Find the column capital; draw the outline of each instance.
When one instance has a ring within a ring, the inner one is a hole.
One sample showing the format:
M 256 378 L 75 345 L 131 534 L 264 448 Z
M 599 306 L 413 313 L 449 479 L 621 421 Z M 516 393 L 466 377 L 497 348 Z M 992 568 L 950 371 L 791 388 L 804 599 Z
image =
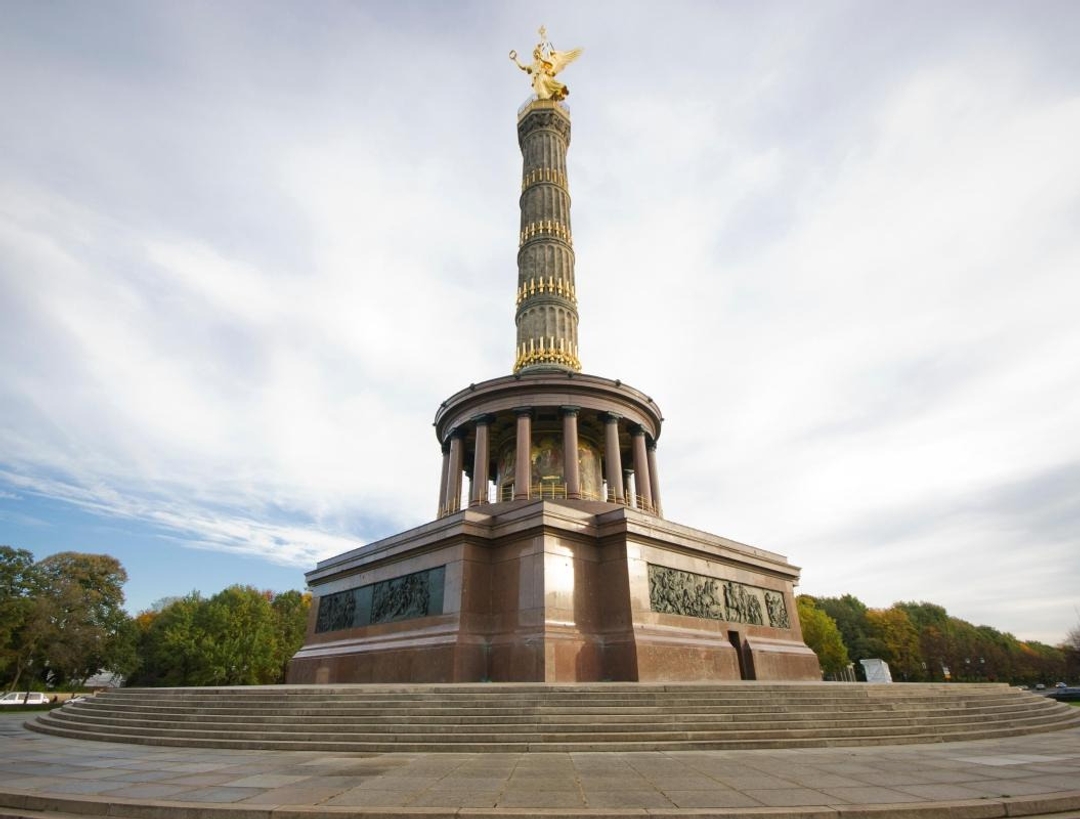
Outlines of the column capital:
M 616 423 L 624 418 L 617 413 L 611 412 L 606 412 L 602 414 L 602 418 L 605 423 Z
M 533 407 L 516 407 L 511 410 L 515 415 L 519 417 L 523 416 L 527 416 L 531 417 L 533 413 Z
M 495 421 L 495 415 L 488 413 L 483 413 L 471 418 L 470 422 L 478 426 L 481 425 L 489 425 Z
M 468 431 L 464 428 L 459 426 L 460 427 L 455 427 L 448 432 L 447 437 L 448 442 L 455 438 L 462 439 L 466 437 Z
M 575 416 L 579 414 L 581 408 L 577 406 L 565 405 L 567 406 L 559 406 L 560 411 L 563 416 Z
M 632 436 L 647 436 L 647 431 L 644 426 L 639 424 L 631 425 L 629 431 Z

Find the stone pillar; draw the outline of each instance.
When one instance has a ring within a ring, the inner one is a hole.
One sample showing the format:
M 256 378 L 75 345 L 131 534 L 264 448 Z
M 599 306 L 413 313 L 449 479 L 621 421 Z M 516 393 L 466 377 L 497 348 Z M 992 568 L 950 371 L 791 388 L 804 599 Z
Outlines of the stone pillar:
M 649 464 L 646 443 L 646 435 L 644 429 L 639 426 L 632 431 L 632 442 L 633 464 L 635 479 L 635 492 L 640 497 L 639 506 L 645 511 L 653 511 L 653 506 Z
M 651 489 L 651 499 L 654 514 L 661 517 L 663 515 L 657 466 L 656 447 L 655 441 L 649 441 L 647 447 L 648 470 Z
M 448 441 L 443 443 L 442 448 L 442 458 L 440 486 L 438 500 L 438 506 L 437 517 L 441 517 L 447 514 L 446 505 L 448 479 L 449 469 L 450 446 Z
M 514 500 L 529 499 L 531 487 L 531 408 L 519 408 L 514 410 L 517 417 L 516 436 L 515 477 Z
M 475 446 L 470 499 L 470 506 L 488 503 L 489 461 L 489 425 L 493 419 L 488 415 L 482 415 L 474 419 L 475 425 Z
M 581 495 L 579 462 L 578 457 L 578 421 L 579 407 L 565 406 L 561 408 L 563 419 L 563 437 L 564 479 L 568 499 L 580 499 Z
M 449 460 L 447 476 L 446 514 L 453 514 L 459 510 L 462 487 L 462 462 L 463 434 L 461 430 L 455 429 L 449 434 L 450 444 Z
M 619 435 L 618 424 L 620 416 L 610 413 L 604 416 L 605 426 L 605 466 L 607 474 L 608 492 L 611 497 L 607 499 L 619 503 L 625 503 L 625 496 L 623 486 L 623 471 L 619 446 Z

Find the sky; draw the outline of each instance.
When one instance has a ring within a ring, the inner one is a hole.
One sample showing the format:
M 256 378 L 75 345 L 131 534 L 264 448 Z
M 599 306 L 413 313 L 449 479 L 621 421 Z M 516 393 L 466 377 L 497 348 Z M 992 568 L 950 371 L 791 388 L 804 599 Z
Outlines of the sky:
M 856 596 L 871 607 L 924 599 L 967 621 L 1054 644 L 1080 622 L 1080 4 L 1073 2 L 333 2 L 5 2 L 0 42 L 0 542 L 44 556 L 66 550 L 112 553 L 128 569 L 127 606 L 134 614 L 163 598 L 244 583 L 275 590 L 299 589 L 317 560 L 429 521 L 436 513 L 441 453 L 430 424 L 441 401 L 468 384 L 511 372 L 521 158 L 515 116 L 531 90 L 507 52 L 530 53 L 542 23 L 556 49 L 586 49 L 564 73 L 573 120 L 569 167 L 583 371 L 622 380 L 654 397 L 666 417 L 657 452 L 666 518 L 784 555 L 802 570 L 800 593 Z

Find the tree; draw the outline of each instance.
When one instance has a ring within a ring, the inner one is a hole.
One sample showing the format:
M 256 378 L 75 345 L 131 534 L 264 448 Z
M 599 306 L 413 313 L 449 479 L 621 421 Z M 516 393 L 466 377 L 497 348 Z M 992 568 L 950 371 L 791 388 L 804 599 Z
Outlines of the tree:
M 867 616 L 867 607 L 858 598 L 848 594 L 838 598 L 817 598 L 817 605 L 836 622 L 851 660 L 882 657 L 886 649 L 879 638 L 874 637 Z M 862 670 L 858 668 L 860 675 Z
M 292 590 L 278 595 L 246 586 L 230 586 L 207 600 L 196 591 L 183 598 L 169 598 L 137 616 L 139 667 L 131 682 L 143 686 L 166 685 L 172 686 L 269 684 L 283 682 L 288 662 L 304 641 L 311 595 Z
M 0 680 L 6 680 L 18 674 L 17 668 L 20 651 L 20 637 L 33 606 L 33 593 L 34 563 L 32 554 L 28 551 L 0 544 Z
M 890 666 L 893 676 L 906 681 L 922 679 L 924 674 L 919 635 L 909 616 L 905 610 L 895 605 L 888 609 L 869 609 L 866 614 L 867 620 L 872 636 L 878 640 L 883 650 L 881 656 Z
M 123 585 L 128 576 L 116 559 L 108 556 L 66 552 L 54 554 L 34 564 L 29 552 L 0 546 L 0 666 L 12 688 L 33 677 L 52 684 L 79 683 L 103 668 L 123 672 L 134 663 L 133 634 L 123 607 Z
M 201 646 L 205 636 L 196 625 L 197 614 L 205 602 L 196 590 L 184 597 L 172 598 L 149 611 L 140 613 L 136 618 L 139 666 L 130 683 L 142 686 L 164 685 L 169 686 L 186 686 L 192 684 L 200 662 Z
M 926 666 L 925 679 L 930 680 L 949 680 L 958 671 L 956 667 L 957 657 L 952 620 L 943 607 L 925 602 L 897 602 L 894 607 L 903 610 L 908 616 L 919 636 L 921 657 Z
M 836 623 L 831 617 L 818 607 L 814 598 L 807 595 L 799 595 L 797 599 L 798 614 L 805 643 L 816 653 L 823 672 L 827 675 L 837 675 L 849 666 L 849 656 Z
M 1066 638 L 1065 647 L 1074 651 L 1080 652 L 1080 622 L 1072 629 L 1071 629 Z
M 294 654 L 300 649 L 303 644 L 307 629 L 307 623 L 311 601 L 311 594 L 291 590 L 272 597 L 271 606 L 275 616 L 278 637 L 278 662 L 280 671 L 277 682 L 285 682 L 288 664 Z
M 236 585 L 225 589 L 213 597 L 199 610 L 196 625 L 202 633 L 200 663 L 193 682 L 200 685 L 242 685 L 271 683 L 276 681 L 280 668 L 278 657 L 278 637 L 274 614 L 270 606 L 269 595 L 249 586 Z
M 53 682 L 79 684 L 102 669 L 118 670 L 117 663 L 130 665 L 132 653 L 129 649 L 132 635 L 123 606 L 124 598 L 122 587 L 128 576 L 118 560 L 110 556 L 64 552 L 44 558 L 36 564 L 40 594 L 38 601 L 44 604 L 39 647 Z

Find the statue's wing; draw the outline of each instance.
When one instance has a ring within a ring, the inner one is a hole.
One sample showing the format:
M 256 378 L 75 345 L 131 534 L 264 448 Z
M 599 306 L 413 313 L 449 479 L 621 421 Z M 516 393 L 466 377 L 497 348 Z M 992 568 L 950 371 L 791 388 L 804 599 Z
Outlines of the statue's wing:
M 557 51 L 553 50 L 549 52 L 548 60 L 552 65 L 552 75 L 558 74 L 562 70 L 568 65 L 579 57 L 583 51 L 582 47 L 566 51 Z

